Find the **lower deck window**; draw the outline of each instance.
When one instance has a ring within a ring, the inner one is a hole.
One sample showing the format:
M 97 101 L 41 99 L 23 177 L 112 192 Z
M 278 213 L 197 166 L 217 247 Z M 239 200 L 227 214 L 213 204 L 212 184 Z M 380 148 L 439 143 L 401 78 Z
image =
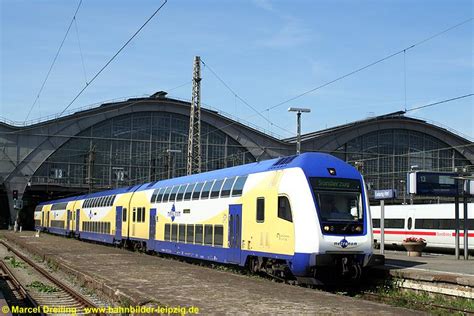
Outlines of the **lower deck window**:
M 187 227 L 187 235 L 186 242 L 189 243 L 194 243 L 194 225 L 190 224 L 188 224 Z
M 203 242 L 203 225 L 199 224 L 200 225 L 195 225 L 195 244 L 202 244 Z
M 185 242 L 186 238 L 186 225 L 184 224 L 179 224 L 179 242 Z
M 171 237 L 171 241 L 175 241 L 176 243 L 177 239 L 178 229 L 178 225 L 176 224 L 172 224 Z
M 218 246 L 222 247 L 223 245 L 223 226 L 221 225 L 215 225 L 214 228 L 214 246 Z
M 205 245 L 212 245 L 213 241 L 213 226 L 211 225 L 205 225 L 204 237 L 204 241 Z
M 164 240 L 166 241 L 170 241 L 170 232 L 171 228 L 170 224 L 165 224 L 164 236 Z

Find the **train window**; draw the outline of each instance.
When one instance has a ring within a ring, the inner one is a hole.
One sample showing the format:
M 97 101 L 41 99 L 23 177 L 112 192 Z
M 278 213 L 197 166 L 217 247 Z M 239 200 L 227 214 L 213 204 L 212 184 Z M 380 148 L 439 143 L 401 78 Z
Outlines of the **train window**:
M 146 211 L 145 207 L 142 207 L 141 210 L 141 218 L 140 222 L 145 222 L 145 217 L 146 219 L 145 213 L 146 215 Z
M 161 203 L 164 195 L 165 193 L 166 188 L 161 188 L 159 194 L 158 194 L 156 199 L 156 203 Z
M 411 230 L 412 228 L 412 221 L 413 221 L 411 217 L 409 217 L 408 220 L 407 225 L 407 229 Z
M 214 246 L 218 246 L 222 247 L 223 243 L 223 226 L 221 225 L 215 225 L 214 228 Z
M 192 197 L 193 200 L 199 199 L 200 198 L 200 194 L 202 189 L 204 185 L 204 183 L 202 182 L 197 184 L 196 185 L 193 192 Z
M 171 191 L 171 187 L 167 187 L 165 193 L 163 197 L 163 203 L 168 202 L 169 196 Z
M 171 241 L 177 242 L 175 241 L 177 241 L 178 225 L 176 224 L 172 224 L 171 235 Z
M 160 189 L 157 189 L 153 192 L 156 193 L 154 199 L 153 198 L 152 203 L 159 203 L 158 198 L 160 195 L 160 193 L 162 197 L 162 193 L 164 189 L 162 188 L 158 188 Z
M 213 184 L 214 180 L 209 180 L 211 181 L 206 181 L 202 190 L 201 197 L 199 198 L 204 199 L 210 198 L 209 197 L 210 190 Z
M 158 189 L 155 189 L 152 194 L 151 198 L 150 199 L 150 203 L 155 203 L 157 195 L 158 195 Z
M 199 224 L 197 225 L 195 225 L 195 244 L 202 244 L 203 242 L 203 225 Z
M 182 201 L 187 185 L 185 184 L 186 185 L 181 185 L 179 189 L 177 194 L 176 201 Z
M 216 180 L 212 188 L 211 193 L 211 198 L 219 198 L 221 188 L 224 182 L 224 180 Z
M 236 178 L 234 177 L 232 178 L 227 178 L 225 181 L 221 191 L 221 197 L 226 197 L 230 196 L 231 190 Z
M 123 208 L 122 211 L 122 221 L 125 222 L 127 221 L 127 208 Z
M 186 242 L 189 243 L 194 243 L 194 225 L 190 224 L 188 224 L 186 228 L 187 232 L 186 233 Z
M 405 220 L 403 219 L 386 219 L 385 218 L 384 223 L 385 228 L 404 228 Z
M 232 197 L 242 195 L 243 189 L 244 186 L 247 179 L 247 176 L 242 176 L 244 177 L 238 177 L 233 187 L 232 192 Z
M 185 192 L 184 197 L 184 201 L 189 201 L 191 198 L 192 193 L 196 185 L 197 184 L 189 184 Z
M 116 195 L 113 195 L 111 201 L 111 205 L 113 205 L 116 197 Z
M 186 238 L 186 225 L 184 224 L 179 224 L 179 239 L 178 237 L 179 242 L 185 242 Z
M 190 214 L 190 209 L 183 209 L 183 214 Z
M 278 217 L 287 221 L 292 222 L 292 216 L 290 203 L 287 197 L 285 196 L 279 196 L 278 199 Z
M 99 206 L 101 207 L 105 206 L 105 202 L 104 204 L 105 200 L 105 197 L 101 197 L 99 201 Z
M 134 209 L 133 207 L 132 216 L 132 222 L 136 222 L 136 212 L 137 212 L 135 207 Z
M 380 219 L 372 219 L 372 222 L 373 228 L 380 228 Z
M 265 208 L 265 200 L 263 197 L 259 197 L 256 201 L 256 220 L 259 224 L 260 223 L 264 222 Z
M 179 188 L 179 186 L 174 186 L 171 191 L 170 197 L 169 198 L 169 202 L 174 202 L 176 197 L 177 192 Z
M 170 241 L 170 231 L 171 227 L 170 224 L 165 224 L 164 236 L 164 240 L 166 241 Z
M 204 244 L 207 245 L 211 245 L 212 247 L 213 237 L 213 225 L 205 225 L 204 228 Z

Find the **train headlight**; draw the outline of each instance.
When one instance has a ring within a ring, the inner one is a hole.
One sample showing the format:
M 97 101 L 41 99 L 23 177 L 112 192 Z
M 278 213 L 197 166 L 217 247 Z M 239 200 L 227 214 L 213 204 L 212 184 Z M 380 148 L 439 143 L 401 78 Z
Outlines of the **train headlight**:
M 330 226 L 330 230 L 331 232 L 334 231 L 334 226 Z
M 355 230 L 358 232 L 361 232 L 362 230 L 362 226 L 356 226 Z
M 329 225 L 328 227 L 327 225 L 323 227 L 324 231 L 329 231 Z

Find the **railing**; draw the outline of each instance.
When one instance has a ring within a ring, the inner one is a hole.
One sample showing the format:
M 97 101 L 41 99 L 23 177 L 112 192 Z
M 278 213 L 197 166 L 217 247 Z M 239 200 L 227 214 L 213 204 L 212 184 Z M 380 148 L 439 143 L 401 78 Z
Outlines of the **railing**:
M 109 103 L 123 102 L 129 99 L 134 98 L 148 98 L 150 95 L 143 94 L 145 95 L 138 95 L 111 99 L 95 103 L 77 108 L 75 108 L 63 113 L 58 113 L 26 121 L 14 121 L 0 116 L 0 122 L 13 126 L 19 127 L 23 127 L 33 125 L 67 116 L 75 113 L 100 107 L 104 104 Z M 204 104 L 208 110 L 212 110 L 217 112 L 221 115 L 227 118 L 235 121 L 278 139 L 282 139 L 282 136 L 274 132 L 265 129 L 250 122 L 246 121 L 231 114 L 223 111 L 210 105 Z M 190 100 L 174 96 L 168 98 L 175 99 L 181 101 L 190 103 Z
M 63 117 L 73 114 L 77 112 L 88 110 L 100 107 L 102 105 L 107 103 L 122 102 L 126 101 L 131 98 L 145 98 L 150 96 L 148 95 L 142 95 L 137 96 L 133 96 L 123 97 L 112 99 L 106 100 L 99 102 L 72 109 L 63 113 L 57 113 L 35 119 L 30 120 L 26 121 L 14 121 L 0 116 L 0 122 L 10 125 L 18 127 L 23 127 L 33 125 L 51 120 L 57 119 Z
M 427 122 L 428 123 L 445 129 L 451 132 L 452 133 L 462 137 L 472 142 L 474 141 L 474 137 L 463 133 L 448 126 L 433 120 L 415 116 L 410 115 L 409 117 L 422 120 Z

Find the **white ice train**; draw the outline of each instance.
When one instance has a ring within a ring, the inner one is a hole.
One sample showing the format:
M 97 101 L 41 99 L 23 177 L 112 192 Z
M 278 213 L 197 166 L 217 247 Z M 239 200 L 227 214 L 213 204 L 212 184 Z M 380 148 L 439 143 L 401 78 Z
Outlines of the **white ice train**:
M 427 247 L 442 249 L 455 249 L 455 208 L 454 203 L 447 204 L 396 205 L 385 205 L 385 240 L 384 245 L 400 245 L 405 238 L 410 237 L 424 238 L 427 243 Z M 474 203 L 468 203 L 468 247 L 470 252 L 474 250 Z M 373 225 L 373 234 L 377 242 L 380 242 L 380 206 L 370 206 L 371 210 Z M 460 222 L 460 244 L 462 249 L 464 244 L 464 235 L 463 231 L 464 219 L 463 215 L 464 211 L 462 202 L 459 204 Z

